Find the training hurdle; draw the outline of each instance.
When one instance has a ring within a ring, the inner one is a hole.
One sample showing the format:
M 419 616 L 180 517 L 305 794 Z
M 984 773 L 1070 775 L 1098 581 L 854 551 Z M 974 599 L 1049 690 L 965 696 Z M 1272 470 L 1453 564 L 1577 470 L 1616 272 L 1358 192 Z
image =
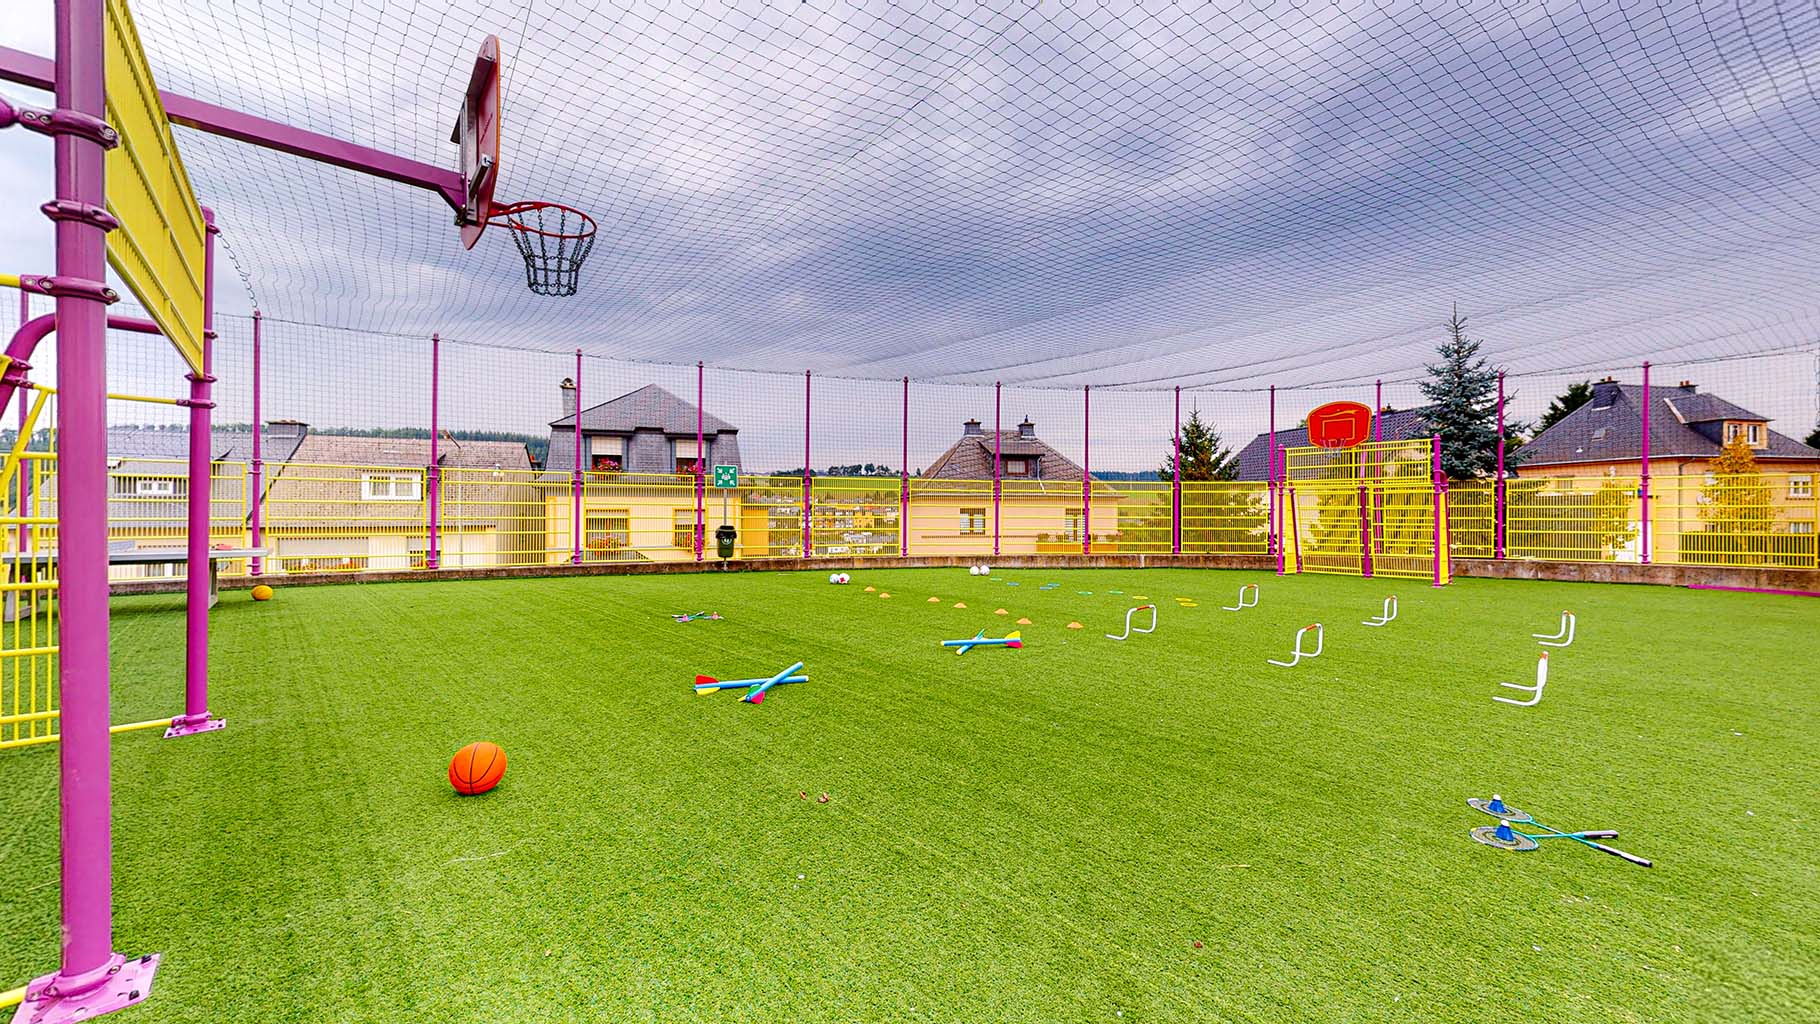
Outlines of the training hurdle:
M 1281 667 L 1295 667 L 1304 657 L 1311 658 L 1318 657 L 1322 652 L 1324 640 L 1324 629 L 1321 623 L 1314 623 L 1297 631 L 1292 659 L 1286 662 L 1270 659 L 1269 664 Z M 1304 651 L 1303 646 L 1304 637 L 1311 631 L 1316 635 L 1316 644 L 1314 651 Z
M 1492 698 L 1496 701 L 1524 707 L 1534 706 L 1540 702 L 1547 679 L 1548 656 L 1546 652 L 1540 652 L 1538 661 L 1536 683 L 1532 686 L 1501 681 L 1501 686 L 1532 694 L 1528 700 L 1522 700 L 1499 696 Z
M 1573 613 L 1563 610 L 1562 615 L 1561 625 L 1556 634 L 1532 634 L 1532 637 L 1537 638 L 1542 646 L 1557 647 L 1567 647 L 1573 642 L 1576 624 L 1576 619 Z
M 1146 634 L 1155 632 L 1158 622 L 1156 604 L 1148 604 L 1129 609 L 1125 619 L 1125 632 L 1121 635 L 1106 634 L 1107 638 L 1120 641 L 1128 639 L 1133 633 Z M 1151 622 L 1149 628 L 1134 629 L 1132 625 L 1132 618 L 1138 612 L 1148 609 L 1151 613 Z
M 1259 600 L 1259 589 L 1256 583 L 1242 585 L 1238 594 L 1238 604 L 1234 606 L 1222 606 L 1223 610 L 1236 612 L 1248 608 L 1257 607 Z M 1248 591 L 1252 599 L 1247 604 L 1246 597 Z
M 1361 624 L 1366 626 L 1379 627 L 1385 626 L 1396 619 L 1398 611 L 1398 604 L 1396 596 L 1387 596 L 1384 602 L 1383 611 L 1369 620 L 1363 620 Z

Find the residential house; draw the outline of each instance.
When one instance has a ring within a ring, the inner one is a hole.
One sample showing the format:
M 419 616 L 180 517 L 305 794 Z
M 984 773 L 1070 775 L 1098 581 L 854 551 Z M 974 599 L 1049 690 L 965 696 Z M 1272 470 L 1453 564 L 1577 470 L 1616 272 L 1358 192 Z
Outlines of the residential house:
M 566 378 L 560 386 L 562 416 L 550 423 L 550 446 L 545 468 L 544 518 L 546 559 L 553 563 L 569 561 L 573 546 L 571 482 L 578 441 L 583 465 L 582 554 L 586 561 L 639 560 L 673 561 L 693 559 L 696 512 L 696 466 L 741 465 L 737 427 L 651 384 L 581 411 L 578 434 L 575 384 Z M 709 494 L 706 522 L 707 538 L 725 517 L 739 528 L 741 557 L 769 554 L 770 510 L 788 506 L 791 519 L 799 524 L 800 494 L 785 492 L 766 501 L 743 486 L 736 497 Z
M 1770 419 L 1685 381 L 1675 386 L 1650 389 L 1650 473 L 1652 556 L 1659 561 L 1710 562 L 1715 556 L 1704 549 L 1716 545 L 1736 550 L 1743 541 L 1720 521 L 1724 516 L 1712 503 L 1726 504 L 1726 484 L 1716 482 L 1709 468 L 1726 443 L 1741 436 L 1750 448 L 1763 474 L 1759 485 L 1767 490 L 1759 533 L 1807 538 L 1815 534 L 1817 513 L 1815 481 L 1820 472 L 1820 452 L 1770 428 Z M 1591 399 L 1523 446 L 1523 477 L 1544 479 L 1542 496 L 1601 487 L 1632 496 L 1641 484 L 1643 387 L 1609 379 L 1595 383 Z M 1763 541 L 1770 548 L 1806 551 L 1812 565 L 1813 540 Z M 1626 533 L 1633 548 L 1637 542 L 1640 502 L 1629 502 L 1634 520 Z
M 985 556 L 992 553 L 994 532 L 992 483 L 996 458 L 1001 497 L 997 527 L 1000 554 L 1079 553 L 1086 531 L 1093 530 L 1095 551 L 1117 551 L 1119 492 L 1095 485 L 1090 527 L 1083 491 L 1084 469 L 1037 436 L 1035 424 L 1026 417 L 1016 429 L 986 432 L 977 418 L 963 422 L 961 437 L 912 482 L 909 537 L 911 555 L 921 551 Z

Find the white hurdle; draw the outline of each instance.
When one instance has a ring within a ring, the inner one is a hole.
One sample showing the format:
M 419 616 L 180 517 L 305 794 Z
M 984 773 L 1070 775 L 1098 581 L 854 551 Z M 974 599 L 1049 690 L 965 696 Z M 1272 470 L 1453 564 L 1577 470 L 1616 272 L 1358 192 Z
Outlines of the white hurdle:
M 1561 626 L 1557 633 L 1552 635 L 1538 634 L 1532 634 L 1542 646 L 1557 647 L 1566 647 L 1573 642 L 1576 623 L 1573 613 L 1563 610 L 1562 615 Z
M 1120 641 L 1128 639 L 1133 633 L 1146 634 L 1155 632 L 1157 625 L 1157 608 L 1153 603 L 1128 609 L 1125 623 L 1125 631 L 1123 635 L 1106 634 L 1107 638 Z M 1149 628 L 1143 629 L 1132 629 L 1132 618 L 1135 613 L 1147 609 L 1152 612 L 1152 620 Z
M 1544 652 L 1539 652 L 1536 682 L 1533 687 L 1509 682 L 1500 682 L 1501 686 L 1533 694 L 1528 700 L 1521 700 L 1500 696 L 1492 698 L 1496 701 L 1522 707 L 1534 706 L 1540 702 L 1547 677 L 1548 655 Z
M 1223 610 L 1230 611 L 1237 611 L 1257 606 L 1259 599 L 1258 584 L 1246 584 L 1240 587 L 1237 606 L 1231 607 L 1222 606 Z M 1247 591 L 1252 595 L 1249 603 L 1245 600 Z
M 1286 662 L 1270 659 L 1267 663 L 1281 667 L 1293 667 L 1305 657 L 1311 658 L 1318 657 L 1321 653 L 1324 641 L 1324 629 L 1320 622 L 1304 627 L 1297 632 L 1295 646 L 1291 660 Z M 1304 651 L 1302 645 L 1303 639 L 1312 630 L 1316 636 L 1316 648 L 1312 651 Z
M 1393 595 L 1385 598 L 1383 612 L 1371 619 L 1362 621 L 1362 625 L 1377 627 L 1384 626 L 1396 619 L 1398 610 L 1397 598 Z

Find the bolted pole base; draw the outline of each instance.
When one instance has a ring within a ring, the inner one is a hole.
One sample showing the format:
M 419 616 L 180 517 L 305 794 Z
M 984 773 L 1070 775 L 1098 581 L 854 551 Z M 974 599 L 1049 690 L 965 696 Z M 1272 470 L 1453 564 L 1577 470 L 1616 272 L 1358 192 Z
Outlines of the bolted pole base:
M 115 953 L 104 967 L 81 978 L 64 978 L 59 974 L 46 975 L 30 983 L 23 1001 L 13 1016 L 13 1024 L 60 1024 L 86 1020 L 138 1004 L 148 998 L 160 958 L 158 954 L 129 959 Z

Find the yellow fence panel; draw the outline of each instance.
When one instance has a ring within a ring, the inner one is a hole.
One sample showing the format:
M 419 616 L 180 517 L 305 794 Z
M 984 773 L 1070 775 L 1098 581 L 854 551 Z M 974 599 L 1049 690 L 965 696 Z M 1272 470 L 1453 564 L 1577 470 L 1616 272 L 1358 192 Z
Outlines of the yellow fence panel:
M 1758 473 L 1710 475 L 1658 477 L 1651 480 L 1652 559 L 1661 563 L 1729 567 L 1820 568 L 1816 540 L 1820 526 L 1820 498 L 1816 497 L 1813 473 Z

